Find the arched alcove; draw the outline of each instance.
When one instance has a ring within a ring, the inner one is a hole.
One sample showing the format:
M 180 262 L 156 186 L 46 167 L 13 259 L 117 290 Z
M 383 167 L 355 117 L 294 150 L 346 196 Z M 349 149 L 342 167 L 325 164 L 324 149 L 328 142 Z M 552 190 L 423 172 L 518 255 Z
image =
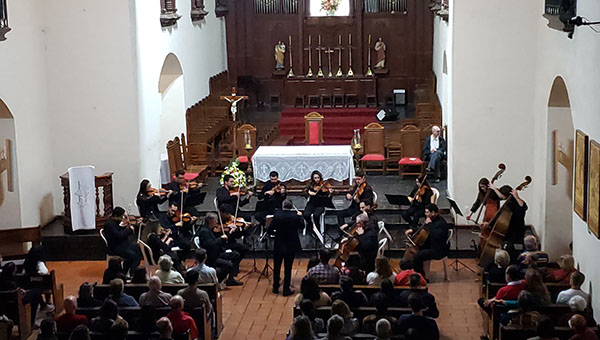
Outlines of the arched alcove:
M 569 244 L 572 240 L 572 199 L 573 177 L 574 133 L 574 129 L 569 97 L 566 84 L 562 76 L 557 76 L 554 80 L 549 94 L 547 127 L 548 135 L 547 143 L 546 172 L 547 176 L 546 187 L 546 201 L 543 240 L 544 249 L 554 258 L 567 253 Z
M 180 62 L 175 54 L 169 53 L 164 60 L 159 79 L 158 89 L 161 94 L 162 99 L 160 121 L 160 145 L 164 146 L 168 140 L 169 140 L 185 131 L 185 99 L 183 69 Z
M 21 226 L 21 215 L 19 194 L 18 187 L 17 162 L 14 118 L 8 106 L 0 98 L 0 217 L 0 229 L 5 228 L 12 228 Z

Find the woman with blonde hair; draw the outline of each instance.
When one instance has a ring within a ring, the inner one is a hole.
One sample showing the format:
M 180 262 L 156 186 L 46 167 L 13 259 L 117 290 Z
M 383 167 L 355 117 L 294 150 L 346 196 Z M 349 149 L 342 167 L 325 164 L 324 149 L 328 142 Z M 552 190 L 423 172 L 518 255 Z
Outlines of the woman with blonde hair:
M 382 280 L 388 279 L 394 282 L 396 273 L 393 272 L 388 258 L 380 257 L 375 259 L 375 271 L 368 274 L 366 280 L 369 285 L 380 285 Z
M 181 274 L 173 269 L 173 261 L 169 255 L 162 255 L 159 259 L 158 264 L 160 269 L 155 272 L 155 275 L 159 277 L 163 285 L 164 284 L 175 284 L 184 283 L 184 280 Z
M 575 263 L 574 259 L 572 255 L 562 255 L 560 258 L 560 269 L 552 271 L 546 278 L 546 282 L 553 282 L 569 284 L 571 276 L 576 270 L 575 267 Z
M 331 310 L 332 316 L 337 315 L 341 317 L 344 321 L 344 325 L 341 331 L 341 335 L 353 336 L 358 332 L 359 324 L 357 318 L 354 318 L 352 313 L 348 305 L 344 301 L 340 300 L 337 300 L 333 302 Z

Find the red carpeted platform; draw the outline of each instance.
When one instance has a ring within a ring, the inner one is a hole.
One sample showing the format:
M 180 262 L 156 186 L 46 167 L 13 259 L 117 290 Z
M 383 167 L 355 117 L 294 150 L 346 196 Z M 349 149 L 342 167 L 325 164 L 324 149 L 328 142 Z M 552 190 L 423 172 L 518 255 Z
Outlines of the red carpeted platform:
M 281 135 L 293 137 L 296 144 L 304 142 L 305 134 L 305 123 L 304 116 L 311 112 L 318 112 L 324 116 L 323 129 L 324 144 L 349 144 L 353 134 L 353 130 L 358 128 L 362 130 L 364 126 L 377 120 L 376 115 L 378 111 L 374 108 L 323 108 L 319 109 L 299 108 L 288 108 L 283 111 L 279 122 Z

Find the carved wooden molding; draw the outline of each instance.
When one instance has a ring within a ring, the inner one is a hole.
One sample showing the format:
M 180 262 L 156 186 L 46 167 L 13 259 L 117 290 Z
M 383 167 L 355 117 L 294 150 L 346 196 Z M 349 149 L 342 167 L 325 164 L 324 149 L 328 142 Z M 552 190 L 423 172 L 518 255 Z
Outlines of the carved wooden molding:
M 317 120 L 325 118 L 320 113 L 316 112 L 311 112 L 304 116 L 305 119 Z
M 368 124 L 363 128 L 366 130 L 382 130 L 385 128 L 382 125 L 376 122 L 372 122 Z
M 0 0 L 0 41 L 2 41 L 6 40 L 6 33 L 7 33 L 12 30 L 9 26 L 8 21 L 8 13 L 6 0 Z
M 203 20 L 208 13 L 209 15 L 209 12 L 205 10 L 204 0 L 191 0 L 191 19 L 192 21 L 196 21 Z
M 166 27 L 174 25 L 181 17 L 181 15 L 177 13 L 176 0 L 161 0 L 161 10 L 160 21 L 162 27 Z
M 229 11 L 228 4 L 227 5 L 228 1 L 226 0 L 215 0 L 215 13 L 217 17 L 222 17 L 227 15 Z

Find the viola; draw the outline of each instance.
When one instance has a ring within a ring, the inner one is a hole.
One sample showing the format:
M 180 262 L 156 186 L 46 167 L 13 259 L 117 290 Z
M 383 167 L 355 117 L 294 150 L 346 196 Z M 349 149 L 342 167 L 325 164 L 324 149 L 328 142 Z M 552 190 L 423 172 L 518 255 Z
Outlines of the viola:
M 251 223 L 246 221 L 241 217 L 236 218 L 232 215 L 226 213 L 222 214 L 220 221 L 224 221 L 219 225 L 213 230 L 217 233 L 230 234 L 234 232 L 239 229 L 244 230 L 248 229 L 251 225 Z
M 359 197 L 363 194 L 367 184 L 368 183 L 364 182 L 362 184 L 357 187 L 353 196 L 353 200 L 358 202 L 359 201 Z

